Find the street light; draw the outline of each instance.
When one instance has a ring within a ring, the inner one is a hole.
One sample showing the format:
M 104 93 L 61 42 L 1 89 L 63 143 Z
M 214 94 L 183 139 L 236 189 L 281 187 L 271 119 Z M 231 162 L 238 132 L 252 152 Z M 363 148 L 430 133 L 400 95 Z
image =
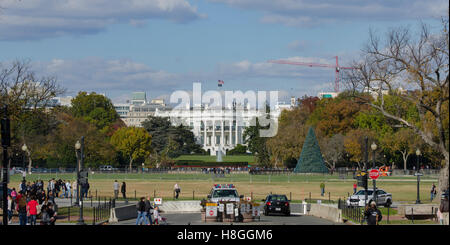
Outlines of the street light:
M 371 148 L 373 151 L 373 167 L 371 168 L 375 169 L 376 168 L 375 161 L 375 152 L 377 148 L 377 146 L 375 142 L 373 142 L 371 146 Z M 373 198 L 375 202 L 376 203 L 377 203 L 377 199 L 376 186 L 376 181 L 377 180 L 373 179 Z
M 28 150 L 27 146 L 24 142 L 24 144 L 21 149 L 22 149 L 23 152 L 24 150 L 24 156 L 23 160 L 24 158 L 23 164 L 24 162 L 24 171 L 26 171 L 26 166 L 25 162 L 26 154 Z M 32 170 L 28 170 L 29 174 L 31 171 Z
M 77 139 L 77 142 L 75 144 L 76 153 L 77 161 L 76 169 L 77 173 L 77 187 L 76 204 L 75 202 L 74 206 L 79 206 L 79 196 L 78 194 L 79 190 L 78 186 L 80 177 L 79 174 L 80 169 L 79 167 L 80 161 L 79 156 L 79 152 L 81 148 L 81 144 Z
M 419 160 L 421 153 L 420 149 L 417 149 L 416 152 L 417 160 L 416 173 L 415 173 L 417 177 L 417 195 L 416 204 L 420 204 L 421 203 L 420 200 L 420 196 L 419 192 L 420 193 L 419 189 L 420 183 L 419 164 Z
M 76 202 L 80 209 L 79 214 L 79 219 L 77 224 L 80 225 L 85 225 L 83 218 L 83 208 L 82 197 L 80 194 L 80 169 L 81 171 L 84 155 L 84 136 L 82 136 L 81 139 L 81 144 L 78 140 L 75 144 L 76 153 L 77 157 L 77 200 Z

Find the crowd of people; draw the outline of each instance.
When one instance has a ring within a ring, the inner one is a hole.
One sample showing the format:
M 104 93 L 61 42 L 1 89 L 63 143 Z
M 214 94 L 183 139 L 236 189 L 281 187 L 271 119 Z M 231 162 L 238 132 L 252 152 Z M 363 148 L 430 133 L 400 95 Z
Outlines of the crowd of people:
M 16 188 L 12 188 L 11 192 L 8 196 L 8 211 L 8 222 L 11 223 L 13 215 L 16 213 L 19 219 L 19 225 L 36 225 L 38 215 L 41 219 L 39 224 L 44 225 L 55 225 L 57 214 L 57 206 L 55 202 L 55 198 L 69 198 L 77 196 L 77 182 L 75 181 L 71 183 L 69 180 L 53 179 L 49 180 L 46 189 L 44 186 L 44 182 L 41 180 L 30 182 L 24 178 L 19 186 L 17 191 Z M 87 182 L 80 185 L 80 195 L 87 198 L 88 192 L 90 187 L 88 182 Z

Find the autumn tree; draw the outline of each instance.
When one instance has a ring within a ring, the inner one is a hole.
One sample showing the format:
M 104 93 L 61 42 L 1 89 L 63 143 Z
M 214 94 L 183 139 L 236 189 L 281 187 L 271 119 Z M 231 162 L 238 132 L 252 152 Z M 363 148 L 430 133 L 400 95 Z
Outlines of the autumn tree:
M 407 128 L 403 128 L 392 134 L 386 135 L 382 139 L 382 143 L 384 147 L 389 149 L 394 152 L 398 152 L 401 153 L 403 161 L 403 169 L 406 170 L 407 168 L 407 162 L 408 158 L 411 154 L 415 154 L 417 148 L 421 148 L 424 152 L 423 147 L 424 143 L 418 135 L 414 133 L 411 129 Z
M 336 163 L 340 160 L 341 160 L 344 153 L 344 136 L 341 134 L 336 134 L 329 138 L 322 138 L 319 142 L 320 147 L 325 163 L 330 167 L 328 168 L 335 169 L 336 167 Z
M 131 172 L 133 161 L 139 158 L 145 157 L 149 156 L 151 149 L 151 136 L 144 128 L 128 127 L 126 128 L 121 128 L 116 131 L 111 138 L 111 144 L 115 146 L 118 151 L 122 152 L 126 156 L 128 156 L 129 162 L 129 168 Z
M 365 137 L 368 137 L 368 142 L 369 146 L 372 142 L 376 141 L 376 137 L 375 133 L 367 129 L 353 129 L 348 132 L 345 136 L 344 140 L 344 144 L 345 152 L 349 153 L 350 160 L 358 164 L 359 169 L 364 169 L 365 157 Z M 372 153 L 369 147 L 368 155 L 369 159 Z
M 448 189 L 449 185 L 449 123 L 449 44 L 448 15 L 442 22 L 441 32 L 431 33 L 429 27 L 423 24 L 418 33 L 413 33 L 409 28 L 394 28 L 389 31 L 384 38 L 378 36 L 371 32 L 369 40 L 363 51 L 362 58 L 351 65 L 356 68 L 351 70 L 345 75 L 348 85 L 358 98 L 361 93 L 370 93 L 375 99 L 365 99 L 364 103 L 378 110 L 386 117 L 396 121 L 403 126 L 408 128 L 421 137 L 424 142 L 440 155 L 443 160 L 439 182 L 438 192 Z M 418 121 L 407 117 L 394 108 L 388 108 L 385 103 L 386 91 L 389 96 L 393 96 L 400 101 L 413 104 L 418 115 Z M 408 88 L 412 89 L 406 92 Z

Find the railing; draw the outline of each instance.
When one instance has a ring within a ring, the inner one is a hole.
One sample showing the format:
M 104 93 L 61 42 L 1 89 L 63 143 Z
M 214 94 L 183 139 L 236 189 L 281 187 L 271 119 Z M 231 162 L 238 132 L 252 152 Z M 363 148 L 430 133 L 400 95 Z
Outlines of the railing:
M 361 224 L 365 221 L 364 218 L 364 208 L 355 206 L 347 206 L 346 202 L 343 200 L 339 199 L 338 202 L 338 208 L 342 210 L 342 216 L 347 219 L 351 220 L 354 222 Z
M 93 207 L 93 218 L 92 225 L 96 225 L 101 224 L 107 221 L 110 217 L 110 216 L 112 205 L 111 197 L 108 202 L 105 197 L 103 204 L 100 201 L 96 207 Z

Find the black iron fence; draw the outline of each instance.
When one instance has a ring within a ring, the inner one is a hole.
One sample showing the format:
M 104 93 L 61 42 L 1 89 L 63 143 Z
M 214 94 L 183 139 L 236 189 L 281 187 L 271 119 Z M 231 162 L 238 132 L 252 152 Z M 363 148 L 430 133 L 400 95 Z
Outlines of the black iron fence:
M 107 221 L 110 217 L 111 209 L 113 204 L 111 199 L 110 197 L 108 202 L 106 198 L 104 198 L 104 202 L 99 202 L 97 206 L 95 207 L 93 207 L 93 216 L 92 225 L 102 224 L 103 223 Z
M 339 199 L 338 202 L 338 208 L 342 210 L 342 215 L 344 219 L 347 219 L 359 224 L 361 224 L 365 221 L 364 216 L 364 209 L 363 207 L 353 206 L 348 206 L 344 200 Z

